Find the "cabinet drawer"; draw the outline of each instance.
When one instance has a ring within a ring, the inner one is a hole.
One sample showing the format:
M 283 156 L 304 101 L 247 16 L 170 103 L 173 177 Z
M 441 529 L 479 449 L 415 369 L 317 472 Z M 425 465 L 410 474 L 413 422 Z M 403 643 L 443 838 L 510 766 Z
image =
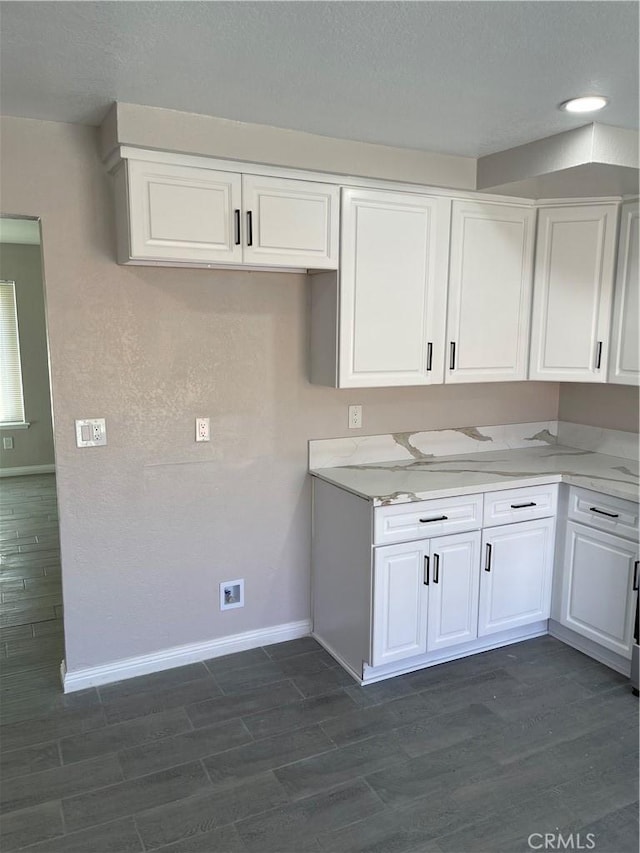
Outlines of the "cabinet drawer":
M 558 484 L 551 484 L 538 487 L 519 488 L 488 493 L 484 494 L 484 526 L 488 527 L 552 516 L 556 515 Z
M 438 499 L 377 508 L 374 512 L 374 545 L 378 545 L 427 538 L 478 529 L 482 526 L 482 494 Z
M 598 529 L 602 530 L 637 541 L 639 524 L 639 507 L 637 503 L 609 496 L 602 495 L 592 491 L 574 487 L 570 488 L 568 518 Z

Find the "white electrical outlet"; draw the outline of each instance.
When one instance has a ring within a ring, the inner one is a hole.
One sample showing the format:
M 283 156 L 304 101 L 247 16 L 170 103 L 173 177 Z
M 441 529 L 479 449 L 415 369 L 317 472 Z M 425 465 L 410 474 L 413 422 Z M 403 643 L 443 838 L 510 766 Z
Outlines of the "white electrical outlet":
M 10 437 L 3 437 L 3 449 L 6 450 L 13 450 L 14 448 L 14 441 L 13 437 L 8 436 Z
M 362 405 L 350 405 L 348 408 L 348 425 L 349 429 L 361 429 L 363 424 L 362 413 Z
M 244 579 L 237 579 L 235 580 L 220 583 L 220 610 L 226 610 L 244 607 Z
M 196 436 L 195 438 L 196 442 L 208 442 L 210 439 L 210 419 L 207 417 L 198 417 L 196 420 Z
M 77 447 L 90 447 L 103 446 L 107 444 L 106 427 L 106 422 L 104 418 L 99 418 L 95 419 L 89 419 L 75 420 L 76 438 Z

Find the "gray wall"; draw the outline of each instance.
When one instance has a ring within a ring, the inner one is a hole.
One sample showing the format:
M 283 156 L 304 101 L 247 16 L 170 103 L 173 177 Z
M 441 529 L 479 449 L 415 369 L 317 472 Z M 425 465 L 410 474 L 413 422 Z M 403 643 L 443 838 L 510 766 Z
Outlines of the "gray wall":
M 629 386 L 607 384 L 603 385 L 575 383 L 564 384 L 560 384 L 559 410 L 559 418 L 566 421 L 604 428 L 635 432 L 639 432 L 639 389 Z
M 31 425 L 28 430 L 1 431 L 1 437 L 12 436 L 14 440 L 14 450 L 4 451 L 0 441 L 0 469 L 34 466 L 53 465 L 54 457 L 44 300 L 40 245 L 0 244 L 0 279 L 15 281 L 25 410 L 25 418 Z
M 109 182 L 97 153 L 97 134 L 92 128 L 21 119 L 2 119 L 2 204 L 5 211 L 41 216 L 51 356 L 64 593 L 67 664 L 70 670 L 309 617 L 310 491 L 306 468 L 307 439 L 346 435 L 347 404 L 363 403 L 365 433 L 556 419 L 559 387 L 554 383 L 522 383 L 346 392 L 311 386 L 307 380 L 307 280 L 301 275 L 116 266 Z M 75 447 L 73 418 L 102 416 L 107 418 L 108 446 L 81 450 Z M 218 608 L 218 582 L 244 576 L 246 607 L 221 614 Z M 211 444 L 194 443 L 194 417 L 211 416 Z

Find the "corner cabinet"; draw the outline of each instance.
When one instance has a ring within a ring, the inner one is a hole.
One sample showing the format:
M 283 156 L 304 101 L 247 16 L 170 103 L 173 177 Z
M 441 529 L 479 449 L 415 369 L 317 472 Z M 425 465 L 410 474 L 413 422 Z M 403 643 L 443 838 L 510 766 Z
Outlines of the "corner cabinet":
M 313 382 L 341 388 L 422 385 L 443 382 L 447 262 L 450 200 L 413 194 L 361 189 L 343 189 L 341 208 L 341 257 L 339 278 L 315 275 L 312 282 L 312 306 L 311 377 Z
M 454 200 L 452 208 L 452 216 L 448 295 L 446 383 L 510 381 L 523 380 L 527 378 L 530 312 L 535 231 L 535 207 Z
M 330 184 L 238 173 L 210 168 L 206 159 L 184 158 L 186 165 L 177 158 L 161 161 L 132 157 L 124 159 L 115 174 L 116 207 L 119 263 L 165 265 L 212 266 L 295 269 L 336 269 L 338 265 L 338 229 L 339 188 Z
M 609 339 L 614 270 L 616 229 L 618 204 L 590 204 L 539 208 L 536 252 L 529 378 L 535 380 L 606 382 L 610 343 Z
M 640 238 L 640 210 L 638 201 L 622 204 L 617 270 L 614 299 L 614 314 L 612 326 L 610 364 L 608 381 L 617 384 L 640 385 L 640 358 L 639 335 L 640 302 L 639 298 L 640 280 L 639 250 Z
M 549 618 L 550 613 L 554 549 L 555 517 L 538 520 L 520 522 L 485 530 L 483 538 L 484 565 L 481 573 L 478 635 L 485 636 Z

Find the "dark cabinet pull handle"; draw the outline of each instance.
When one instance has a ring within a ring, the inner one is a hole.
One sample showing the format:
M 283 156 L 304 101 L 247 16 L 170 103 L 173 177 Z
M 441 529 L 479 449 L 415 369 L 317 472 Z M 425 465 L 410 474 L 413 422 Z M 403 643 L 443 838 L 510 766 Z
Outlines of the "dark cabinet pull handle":
M 513 509 L 519 509 L 533 507 L 537 505 L 535 502 L 526 502 L 528 503 L 518 504 L 512 504 L 511 507 Z
M 429 556 L 425 554 L 424 563 L 424 578 L 423 582 L 427 587 L 429 584 Z
M 247 245 L 252 247 L 253 241 L 252 216 L 252 211 L 247 211 Z
M 450 344 L 450 370 L 455 370 L 456 348 L 456 343 L 452 341 Z
M 420 518 L 419 521 L 421 523 L 426 523 L 437 522 L 441 521 L 448 520 L 448 518 L 446 515 L 430 518 Z
M 489 542 L 486 545 L 486 557 L 484 570 L 489 573 L 491 569 L 492 549 L 492 546 Z
M 596 363 L 595 367 L 598 371 L 601 366 L 601 358 L 602 354 L 603 342 L 599 340 L 597 347 Z
M 639 572 L 640 560 L 636 560 L 634 564 L 634 573 L 633 590 L 636 591 L 639 589 L 639 583 L 638 585 L 639 577 Z
M 240 210 L 235 208 L 234 212 L 235 226 L 235 245 L 240 245 L 241 241 L 240 230 Z
M 426 368 L 427 372 L 431 371 L 432 369 L 433 345 L 432 342 L 427 342 L 427 364 Z
M 439 581 L 439 573 L 440 557 L 437 553 L 433 555 L 434 559 L 433 582 L 437 584 Z
M 612 513 L 599 509 L 596 507 L 590 507 L 590 511 L 598 514 L 606 516 L 612 518 L 618 518 L 619 514 Z

